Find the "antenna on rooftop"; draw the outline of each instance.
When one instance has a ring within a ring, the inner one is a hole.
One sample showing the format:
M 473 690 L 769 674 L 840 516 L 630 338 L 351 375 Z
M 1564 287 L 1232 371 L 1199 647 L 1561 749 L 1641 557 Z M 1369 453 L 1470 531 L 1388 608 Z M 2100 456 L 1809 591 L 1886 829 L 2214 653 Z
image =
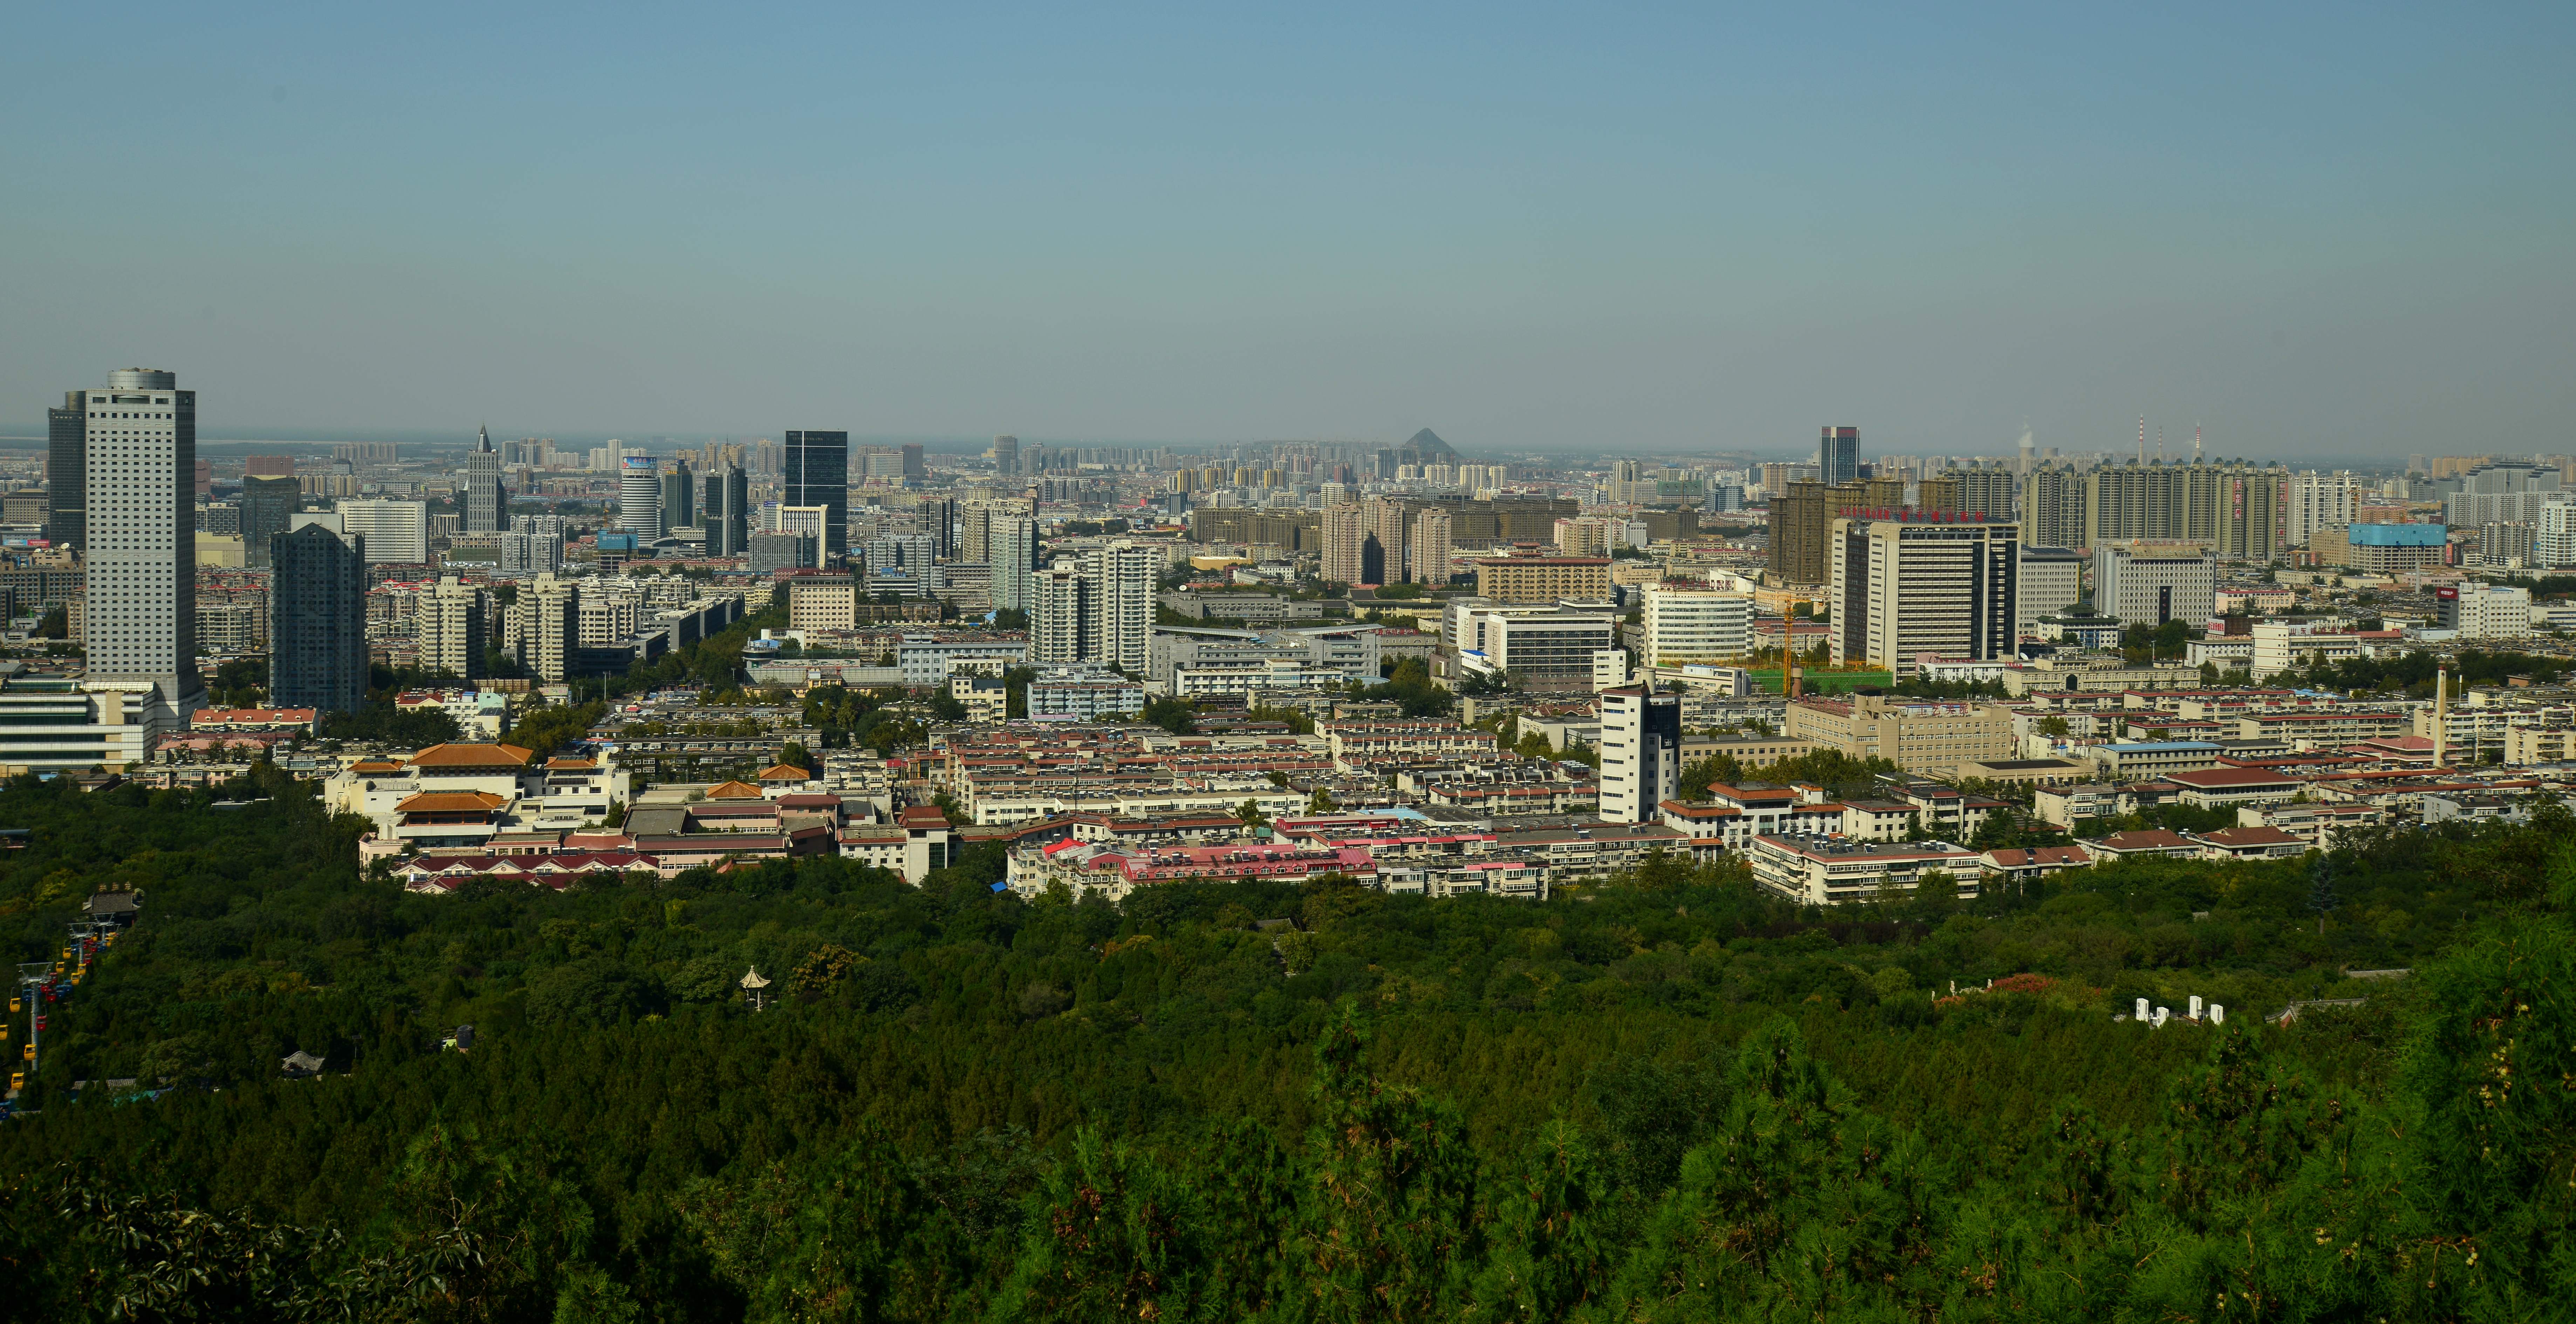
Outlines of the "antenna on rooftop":
M 2144 451 L 2146 436 L 2146 420 L 2142 414 L 2139 418 L 2138 431 L 2138 450 L 2136 462 L 2140 465 L 2144 464 Z

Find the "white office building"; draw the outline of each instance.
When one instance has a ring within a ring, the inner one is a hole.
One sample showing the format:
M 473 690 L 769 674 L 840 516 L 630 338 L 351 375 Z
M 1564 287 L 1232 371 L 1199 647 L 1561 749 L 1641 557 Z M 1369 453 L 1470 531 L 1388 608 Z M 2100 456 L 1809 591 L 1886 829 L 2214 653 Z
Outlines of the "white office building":
M 2532 600 L 2528 587 L 2465 583 L 2455 587 L 2446 585 L 2436 591 L 2441 627 L 2457 631 L 2457 637 L 2464 640 L 2523 638 L 2532 634 Z
M 2169 621 L 2182 621 L 2197 629 L 2216 612 L 2214 562 L 2206 551 L 2142 544 L 2105 544 L 2095 548 L 2095 611 L 2116 618 L 2124 625 L 2157 626 Z
M 430 560 L 427 504 L 423 502 L 386 499 L 351 499 L 338 501 L 339 531 L 345 536 L 362 536 L 365 540 L 365 558 L 370 563 L 424 563 Z
M 1606 690 L 1599 697 L 1601 744 L 1600 816 L 1606 821 L 1636 823 L 1659 821 L 1661 802 L 1674 794 L 1680 774 L 1679 754 L 1682 738 L 1679 695 L 1656 692 L 1650 683 Z
M 662 488 L 661 478 L 649 456 L 628 456 L 620 461 L 620 530 L 635 535 L 640 544 L 648 544 L 664 536 Z
M 141 692 L 148 686 L 157 705 L 144 715 L 144 726 L 185 726 L 187 715 L 203 704 L 204 686 L 196 667 L 194 473 L 195 393 L 175 388 L 175 374 L 160 370 L 126 369 L 111 372 L 106 389 L 69 392 L 60 426 L 79 428 L 84 505 L 87 684 Z
M 2018 523 L 1970 520 L 1947 512 L 1906 512 L 1887 518 L 1837 518 L 1828 526 L 1832 658 L 1837 665 L 1862 660 L 1903 677 L 1924 655 L 1985 662 L 2012 655 L 2018 648 L 2016 579 L 2020 562 Z
M 1645 587 L 1639 639 L 1639 656 L 1647 667 L 1667 667 L 1742 659 L 1749 654 L 1753 604 L 1750 595 L 1716 590 L 1656 584 Z
M 2024 637 L 2036 633 L 2039 617 L 2061 612 L 2081 598 L 2084 556 L 2067 548 L 2023 546 L 2021 550 L 2016 586 L 2016 620 L 2018 633 Z

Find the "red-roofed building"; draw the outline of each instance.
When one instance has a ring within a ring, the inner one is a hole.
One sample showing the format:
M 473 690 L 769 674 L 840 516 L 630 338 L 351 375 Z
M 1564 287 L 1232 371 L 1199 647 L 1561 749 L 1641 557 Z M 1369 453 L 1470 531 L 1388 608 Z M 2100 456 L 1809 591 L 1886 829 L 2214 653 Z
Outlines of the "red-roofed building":
M 2305 838 L 2272 826 L 2241 826 L 2200 834 L 2195 838 L 2201 845 L 2201 857 L 2215 860 L 2274 859 L 2302 855 L 2310 846 Z
M 2019 884 L 2037 880 L 2070 869 L 2091 867 L 2093 855 L 2078 844 L 2029 848 L 2011 848 L 1986 851 L 1979 857 L 1981 873 L 1987 880 Z
M 2200 844 L 2190 836 L 2164 829 L 2117 832 L 2108 837 L 2084 844 L 2096 858 L 2107 862 L 2136 857 L 2193 858 L 2201 852 Z
M 2177 798 L 2182 804 L 2199 809 L 2234 809 L 2240 806 L 2287 802 L 2296 798 L 2305 784 L 2301 778 L 2267 770 L 2247 768 L 2216 768 L 2169 773 L 2164 779 L 2182 788 Z

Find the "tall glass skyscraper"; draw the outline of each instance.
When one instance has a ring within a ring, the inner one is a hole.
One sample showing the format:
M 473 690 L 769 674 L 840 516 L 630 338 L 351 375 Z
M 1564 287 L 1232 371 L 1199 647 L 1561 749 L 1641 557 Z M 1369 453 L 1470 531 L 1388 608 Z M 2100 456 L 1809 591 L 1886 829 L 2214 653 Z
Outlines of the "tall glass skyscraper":
M 271 566 L 271 536 L 287 532 L 300 503 L 301 490 L 299 480 L 290 476 L 245 476 L 240 502 L 240 531 L 243 537 L 247 564 L 254 567 Z
M 782 454 L 783 507 L 823 507 L 826 511 L 822 551 L 827 561 L 835 561 L 847 551 L 848 439 L 847 431 L 787 431 Z
M 747 475 L 738 464 L 725 463 L 710 468 L 703 476 L 700 514 L 706 537 L 706 551 L 708 556 L 737 556 L 747 553 L 751 527 L 751 513 L 748 507 Z
M 1858 429 L 1854 427 L 1840 427 L 1827 425 L 1821 429 L 1819 458 L 1820 480 L 1828 486 L 1851 483 L 1859 479 L 1858 444 Z

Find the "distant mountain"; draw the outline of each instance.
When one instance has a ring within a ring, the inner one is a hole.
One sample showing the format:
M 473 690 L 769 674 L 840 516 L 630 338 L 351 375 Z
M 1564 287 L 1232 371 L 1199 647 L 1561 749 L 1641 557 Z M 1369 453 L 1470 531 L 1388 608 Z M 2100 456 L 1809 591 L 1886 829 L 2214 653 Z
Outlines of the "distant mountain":
M 1417 463 L 1433 463 L 1455 459 L 1458 453 L 1447 443 L 1427 427 L 1412 436 L 1402 447 L 1408 458 L 1406 462 Z

